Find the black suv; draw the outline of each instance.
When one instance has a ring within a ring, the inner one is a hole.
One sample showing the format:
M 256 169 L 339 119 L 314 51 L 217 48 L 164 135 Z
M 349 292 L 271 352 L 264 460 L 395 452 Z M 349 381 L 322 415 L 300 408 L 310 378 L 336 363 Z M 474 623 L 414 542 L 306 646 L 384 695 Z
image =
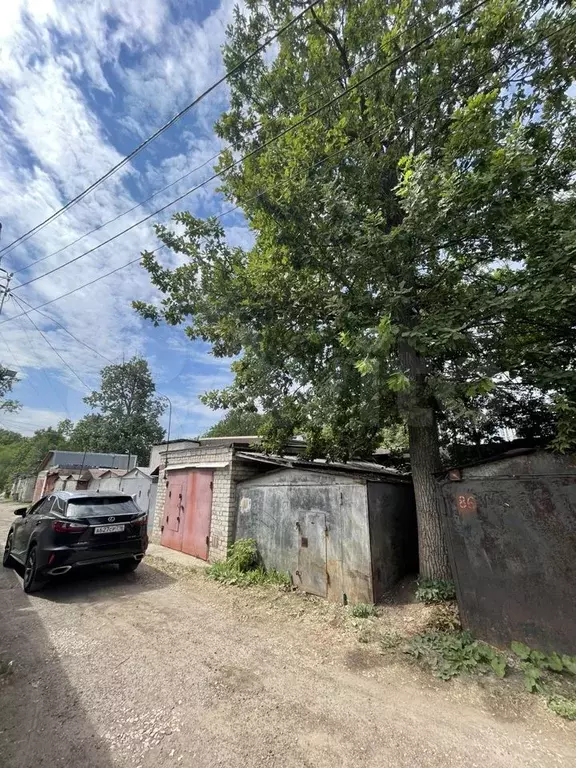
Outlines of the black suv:
M 8 534 L 2 564 L 8 568 L 16 561 L 24 566 L 23 591 L 30 593 L 42 587 L 49 577 L 60 575 L 78 567 L 117 562 L 122 572 L 135 571 L 148 546 L 147 517 L 136 505 L 130 496 L 115 492 L 100 493 L 59 491 L 43 498 L 28 508 L 19 508 L 13 513 L 21 518 L 14 522 Z

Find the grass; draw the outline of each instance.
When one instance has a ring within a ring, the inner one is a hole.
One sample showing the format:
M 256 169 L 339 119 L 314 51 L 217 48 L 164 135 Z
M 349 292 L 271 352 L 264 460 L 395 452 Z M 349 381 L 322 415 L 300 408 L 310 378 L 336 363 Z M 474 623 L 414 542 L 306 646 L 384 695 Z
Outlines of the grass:
M 375 606 L 371 604 L 357 603 L 351 606 L 350 611 L 351 615 L 356 618 L 368 618 L 377 615 L 377 611 Z
M 256 542 L 252 539 L 240 539 L 230 546 L 226 560 L 214 563 L 206 569 L 206 575 L 210 578 L 221 583 L 245 587 L 261 585 L 271 585 L 286 588 L 291 586 L 290 574 L 282 573 L 274 569 L 265 569 L 259 560 Z

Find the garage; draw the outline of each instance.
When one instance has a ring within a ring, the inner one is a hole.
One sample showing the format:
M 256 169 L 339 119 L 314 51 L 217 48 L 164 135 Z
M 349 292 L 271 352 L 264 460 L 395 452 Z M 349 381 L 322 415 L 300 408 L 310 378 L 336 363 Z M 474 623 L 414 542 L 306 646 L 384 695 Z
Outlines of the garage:
M 337 602 L 374 603 L 404 575 L 417 570 L 417 534 L 413 491 L 410 477 L 369 462 L 351 462 L 341 465 L 244 453 L 241 457 L 269 467 L 267 473 L 239 483 L 236 537 L 255 539 L 264 566 L 289 573 L 294 584 L 304 591 Z
M 204 560 L 208 560 L 212 502 L 213 480 L 213 471 L 174 467 L 167 470 L 165 483 L 166 492 L 162 524 L 161 545 L 174 549 Z

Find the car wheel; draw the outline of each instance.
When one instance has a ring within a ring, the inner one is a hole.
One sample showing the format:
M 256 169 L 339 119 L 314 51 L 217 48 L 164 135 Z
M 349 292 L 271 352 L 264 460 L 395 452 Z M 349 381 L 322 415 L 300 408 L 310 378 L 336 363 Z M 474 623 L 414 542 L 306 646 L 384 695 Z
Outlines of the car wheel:
M 3 554 L 3 567 L 10 568 L 14 566 L 14 561 L 11 555 L 13 533 L 9 532 L 6 542 Z
M 118 563 L 119 568 L 121 573 L 127 573 L 135 571 L 141 562 L 137 560 L 123 560 Z
M 24 573 L 23 586 L 24 592 L 28 593 L 28 594 L 38 590 L 43 584 L 37 580 L 37 561 L 36 546 L 32 546 L 29 551 L 26 560 Z

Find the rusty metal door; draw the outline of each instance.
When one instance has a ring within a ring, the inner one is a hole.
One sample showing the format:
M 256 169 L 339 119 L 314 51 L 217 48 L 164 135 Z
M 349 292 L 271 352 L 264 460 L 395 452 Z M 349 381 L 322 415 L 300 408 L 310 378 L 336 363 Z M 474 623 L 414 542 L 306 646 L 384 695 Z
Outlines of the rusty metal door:
M 169 548 L 182 551 L 184 509 L 186 496 L 187 484 L 187 474 L 183 472 L 171 471 L 167 473 L 166 492 L 162 525 L 161 544 Z
M 467 478 L 451 477 L 441 485 L 445 501 L 448 539 L 463 625 L 473 631 L 482 639 L 498 645 L 506 645 L 515 639 L 538 649 L 575 654 L 576 648 L 576 477 L 558 474 L 546 476 L 513 475 L 509 468 L 507 475 L 497 476 L 497 466 L 489 476 Z
M 186 500 L 182 531 L 182 551 L 204 560 L 208 560 L 209 540 L 212 502 L 213 472 L 207 471 L 193 471 L 188 473 Z
M 325 513 L 309 512 L 301 515 L 298 523 L 299 535 L 298 569 L 299 583 L 302 589 L 309 593 L 323 597 L 327 597 L 327 523 Z

